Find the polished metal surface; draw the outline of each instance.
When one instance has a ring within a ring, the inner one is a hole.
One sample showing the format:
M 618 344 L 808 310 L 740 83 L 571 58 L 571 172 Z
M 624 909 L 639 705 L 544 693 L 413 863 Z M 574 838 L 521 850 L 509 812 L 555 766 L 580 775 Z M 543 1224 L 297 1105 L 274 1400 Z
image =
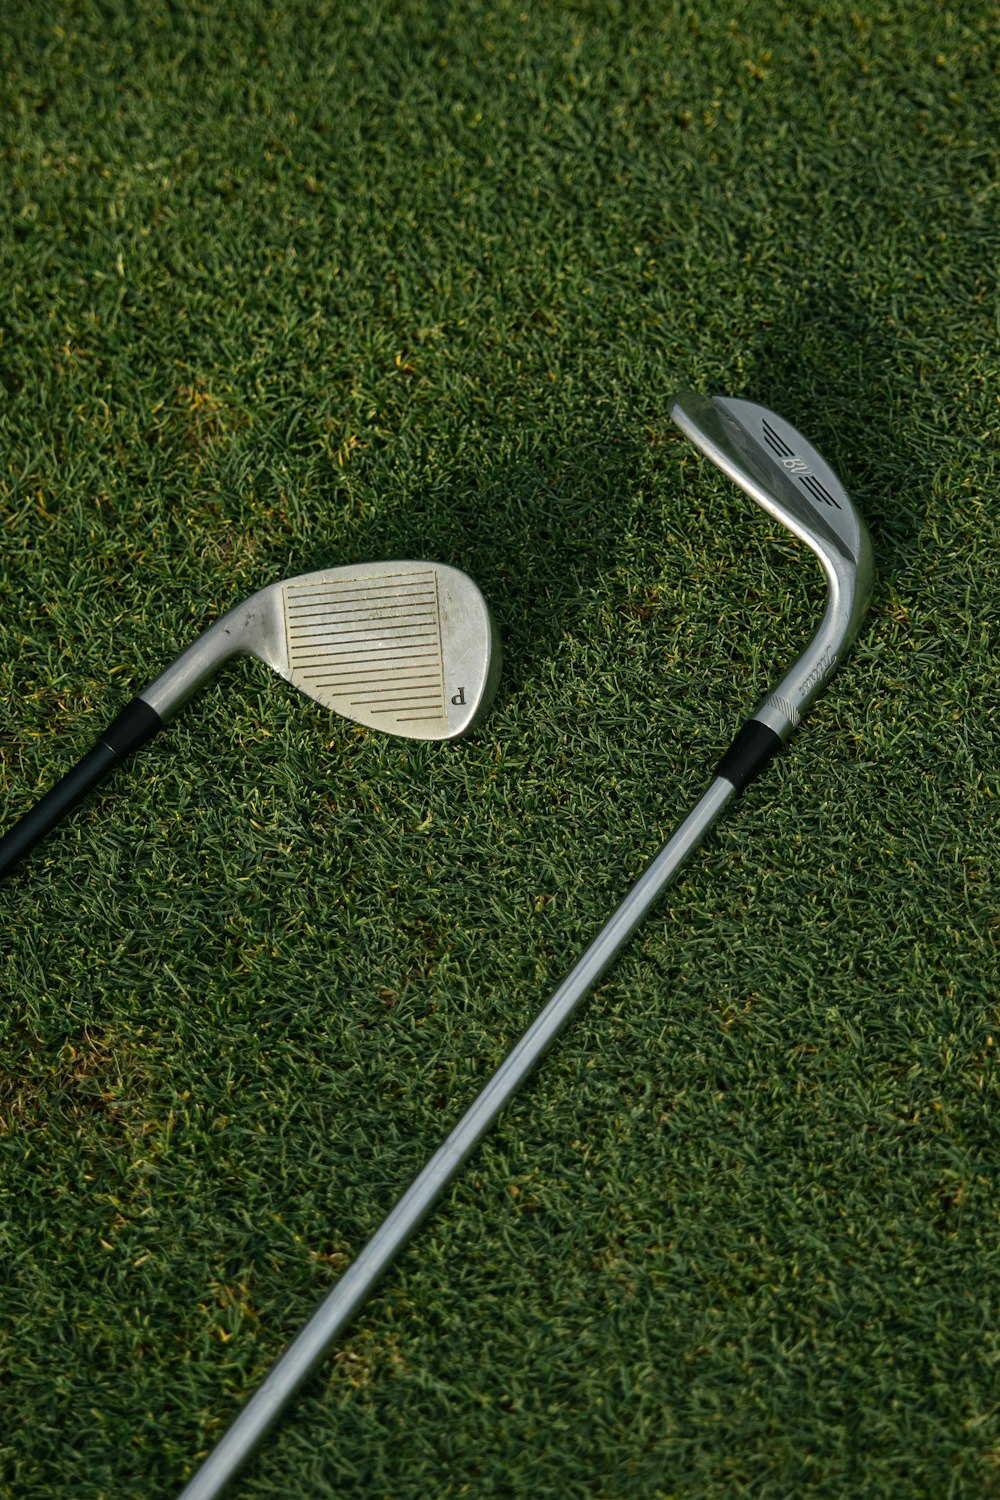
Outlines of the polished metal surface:
M 242 654 L 254 656 L 313 699 L 350 720 L 407 738 L 442 740 L 455 738 L 480 723 L 493 696 L 499 667 L 499 647 L 489 611 L 478 588 L 464 573 L 442 564 L 404 561 L 362 564 L 309 574 L 268 586 L 221 618 L 139 696 L 165 719 L 170 718 L 227 659 Z
M 824 459 L 787 421 L 768 409 L 748 401 L 686 393 L 675 398 L 670 415 L 690 439 L 749 496 L 809 546 L 821 561 L 828 585 L 827 607 L 816 634 L 751 715 L 787 740 L 834 671 L 856 635 L 870 598 L 875 574 L 869 532 L 842 483 Z

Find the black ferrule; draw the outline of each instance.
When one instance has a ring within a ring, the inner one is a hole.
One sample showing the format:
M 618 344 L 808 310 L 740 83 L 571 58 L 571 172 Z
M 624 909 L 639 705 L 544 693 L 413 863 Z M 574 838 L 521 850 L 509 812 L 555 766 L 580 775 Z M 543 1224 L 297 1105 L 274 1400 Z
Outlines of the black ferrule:
M 744 725 L 719 763 L 715 775 L 726 778 L 739 794 L 764 769 L 774 755 L 782 748 L 783 742 L 779 735 L 765 725 L 751 718 Z
M 163 726 L 163 721 L 158 713 L 141 698 L 136 698 L 129 703 L 100 737 L 100 742 L 109 747 L 119 760 L 124 758 L 147 743 Z

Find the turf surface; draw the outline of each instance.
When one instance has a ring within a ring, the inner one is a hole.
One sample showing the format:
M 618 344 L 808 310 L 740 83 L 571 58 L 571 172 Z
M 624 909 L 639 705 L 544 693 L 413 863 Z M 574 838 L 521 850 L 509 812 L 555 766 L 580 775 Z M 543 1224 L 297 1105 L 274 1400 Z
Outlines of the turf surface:
M 700 459 L 667 420 L 671 392 L 688 385 L 764 401 L 801 427 L 843 475 L 872 527 L 880 579 L 866 631 L 790 751 L 730 814 L 592 999 L 239 1484 L 238 1494 L 364 1497 L 975 1497 L 1000 1494 L 998 1282 L 997 626 L 995 9 L 992 4 L 551 4 L 140 4 L 7 0 L 0 17 L 0 378 L 0 752 L 6 821 L 36 798 L 129 697 L 228 605 L 275 578 L 360 559 L 427 555 L 469 570 L 496 608 L 507 666 L 495 713 L 473 740 L 435 750 L 354 732 L 247 662 L 234 667 L 0 889 L 0 1494 L 30 1498 L 171 1497 L 705 784 L 717 752 L 818 619 L 823 584 L 812 559 Z

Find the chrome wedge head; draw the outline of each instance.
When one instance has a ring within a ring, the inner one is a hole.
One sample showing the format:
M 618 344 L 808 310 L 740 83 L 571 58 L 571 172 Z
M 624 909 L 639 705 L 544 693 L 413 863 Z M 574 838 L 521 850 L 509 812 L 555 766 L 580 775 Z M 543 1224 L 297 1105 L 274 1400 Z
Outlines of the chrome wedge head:
M 450 740 L 465 734 L 483 719 L 495 694 L 500 664 L 499 640 L 487 605 L 476 585 L 463 573 L 447 565 L 413 561 L 356 564 L 303 575 L 268 586 L 221 618 L 140 696 L 164 719 L 170 717 L 230 655 L 249 654 L 264 662 L 310 698 L 355 723 L 414 740 Z
M 752 716 L 786 740 L 836 668 L 856 634 L 868 605 L 874 581 L 873 553 L 868 530 L 843 484 L 814 447 L 788 422 L 763 406 L 744 400 L 685 393 L 674 398 L 670 416 L 699 449 L 760 506 L 807 544 L 820 559 L 830 590 L 824 620 L 810 644 Z

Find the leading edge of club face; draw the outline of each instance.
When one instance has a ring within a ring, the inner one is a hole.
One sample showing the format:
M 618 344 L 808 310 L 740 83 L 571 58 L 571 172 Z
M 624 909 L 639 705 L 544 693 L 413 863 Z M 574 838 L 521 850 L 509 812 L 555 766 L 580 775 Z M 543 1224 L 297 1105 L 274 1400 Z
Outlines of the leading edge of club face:
M 792 425 L 771 410 L 750 401 L 685 392 L 673 399 L 671 417 L 711 461 L 764 509 L 809 546 L 823 565 L 829 591 L 825 614 L 817 634 L 781 680 L 752 715 L 786 740 L 838 665 L 856 634 L 870 599 L 875 577 L 870 534 L 844 485 L 821 455 Z
M 312 699 L 350 721 L 403 738 L 447 741 L 468 733 L 484 719 L 495 693 L 500 669 L 500 642 L 489 607 L 478 588 L 466 574 L 445 564 L 406 560 L 346 565 L 272 583 L 224 615 L 139 696 L 164 719 L 170 718 L 228 658 L 241 654 L 255 656 Z

